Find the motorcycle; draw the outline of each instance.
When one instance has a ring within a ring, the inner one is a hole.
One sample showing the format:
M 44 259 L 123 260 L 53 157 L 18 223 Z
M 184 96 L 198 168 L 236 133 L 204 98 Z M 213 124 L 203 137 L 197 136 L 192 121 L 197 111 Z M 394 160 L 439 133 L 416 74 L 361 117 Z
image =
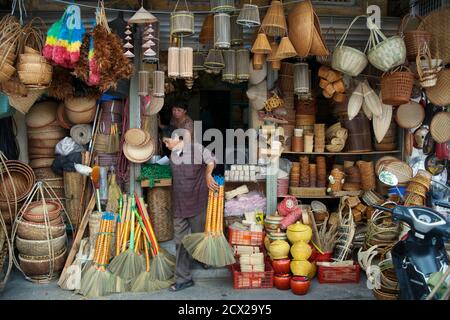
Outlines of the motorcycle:
M 450 222 L 442 214 L 428 207 L 410 206 L 406 206 L 398 205 L 392 208 L 375 205 L 375 208 L 391 213 L 394 221 L 400 221 L 406 223 L 410 229 L 406 235 L 399 241 L 394 246 L 391 251 L 392 260 L 399 284 L 400 290 L 400 299 L 412 300 L 425 299 L 433 292 L 433 299 L 443 298 L 441 296 L 447 296 L 450 291 L 450 277 L 449 258 L 445 246 L 445 242 L 450 240 Z M 399 183 L 396 177 L 389 172 L 381 172 L 380 177 L 384 183 L 395 186 Z M 450 208 L 450 203 L 445 201 L 435 201 L 434 205 L 447 208 Z M 433 290 L 439 282 L 444 287 Z

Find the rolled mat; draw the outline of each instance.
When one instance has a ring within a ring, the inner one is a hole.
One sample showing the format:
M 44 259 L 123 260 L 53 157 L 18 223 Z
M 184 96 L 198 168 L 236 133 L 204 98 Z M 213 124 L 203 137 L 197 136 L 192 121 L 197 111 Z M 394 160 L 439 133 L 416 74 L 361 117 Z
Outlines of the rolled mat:
M 87 124 L 80 124 L 73 126 L 70 131 L 70 134 L 73 140 L 77 143 L 81 145 L 85 145 L 85 144 L 89 143 L 92 138 L 92 129 L 91 125 Z

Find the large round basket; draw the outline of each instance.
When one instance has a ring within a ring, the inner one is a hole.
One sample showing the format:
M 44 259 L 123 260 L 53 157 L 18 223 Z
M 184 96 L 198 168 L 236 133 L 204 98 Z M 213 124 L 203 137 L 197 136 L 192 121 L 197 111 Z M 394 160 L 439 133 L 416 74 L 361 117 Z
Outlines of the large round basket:
M 437 76 L 438 77 L 436 85 L 432 87 L 426 89 L 427 98 L 435 105 L 440 106 L 445 106 L 450 104 L 450 69 L 442 69 Z
M 18 226 L 17 233 L 18 237 L 25 240 L 47 240 L 49 233 L 53 238 L 57 238 L 63 236 L 66 228 L 61 218 L 56 220 L 50 221 L 50 226 L 46 226 L 45 223 L 38 223 L 21 220 L 17 222 Z
M 52 240 L 28 240 L 17 237 L 15 243 L 16 247 L 20 253 L 20 254 L 24 255 L 33 256 L 42 256 L 49 255 L 50 252 L 56 253 L 66 247 L 67 238 L 65 232 L 63 235 L 57 238 L 53 238 Z
M 19 256 L 19 261 L 20 267 L 25 274 L 33 279 L 40 280 L 44 280 L 50 276 L 51 279 L 57 276 L 59 272 L 63 269 L 65 261 L 66 255 L 66 249 L 56 253 L 60 253 L 53 258 L 53 274 L 49 275 L 51 269 L 51 261 L 50 256 L 46 255 L 38 257 L 29 256 L 21 254 Z
M 58 201 L 46 201 L 44 206 L 43 201 L 35 201 L 30 203 L 23 214 L 23 218 L 28 221 L 40 223 L 45 222 L 46 218 L 45 210 L 47 210 L 47 219 L 50 221 L 54 220 L 60 217 L 60 213 L 62 208 Z
M 31 167 L 24 163 L 20 161 L 12 160 L 8 160 L 6 163 L 6 168 L 0 166 L 0 170 L 3 176 L 2 186 L 0 186 L 0 201 L 5 202 L 10 201 L 15 201 L 19 202 L 23 200 L 27 197 L 33 186 L 35 182 L 35 176 L 33 171 Z M 15 193 L 16 199 L 14 196 Z
M 161 242 L 167 241 L 173 239 L 174 235 L 174 229 L 172 213 L 171 197 L 171 193 L 170 188 L 160 187 L 162 188 L 149 188 L 147 195 L 147 202 L 149 205 L 150 217 L 154 226 L 156 238 Z

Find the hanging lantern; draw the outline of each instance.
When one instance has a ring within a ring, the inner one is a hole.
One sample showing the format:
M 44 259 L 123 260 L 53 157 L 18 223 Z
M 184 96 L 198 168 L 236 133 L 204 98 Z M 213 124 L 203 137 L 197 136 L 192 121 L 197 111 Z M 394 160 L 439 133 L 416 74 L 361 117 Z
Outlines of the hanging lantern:
M 164 97 L 165 93 L 164 88 L 164 84 L 165 80 L 164 73 L 163 71 L 154 71 L 153 76 L 153 96 L 158 97 Z
M 219 70 L 223 69 L 225 65 L 221 50 L 214 49 L 210 49 L 207 56 L 204 64 L 206 68 L 214 70 Z
M 261 25 L 261 29 L 269 36 L 283 36 L 286 34 L 287 28 L 286 18 L 285 18 L 283 5 L 281 1 L 273 0 L 263 20 Z
M 254 53 L 252 62 L 253 64 L 253 69 L 256 70 L 261 70 L 263 67 L 264 62 L 265 64 L 265 55 L 263 54 L 255 54 Z
M 138 24 L 153 23 L 157 21 L 158 21 L 158 19 L 144 8 L 142 6 L 128 21 L 129 24 Z
M 138 95 L 143 96 L 144 96 L 148 95 L 149 77 L 149 72 L 147 71 L 139 71 L 138 76 L 139 87 L 138 90 Z
M 310 75 L 309 68 L 307 63 L 296 63 L 294 66 L 294 92 L 299 95 L 306 94 L 310 93 Z
M 230 47 L 231 40 L 230 39 L 231 28 L 230 21 L 230 15 L 225 13 L 219 13 L 214 15 L 214 47 L 219 48 L 226 49 Z
M 144 36 L 145 44 L 146 45 L 150 45 L 150 48 L 145 48 L 147 53 L 148 49 L 150 49 L 156 54 L 152 55 L 149 55 L 144 53 L 143 62 L 148 63 L 157 63 L 159 60 L 159 47 L 160 49 L 159 31 L 160 31 L 159 22 L 155 22 L 154 24 L 148 25 L 147 30 L 149 27 L 153 29 L 153 34 L 148 34 L 145 38 Z
M 243 44 L 243 26 L 236 23 L 238 15 L 234 14 L 230 16 L 231 22 L 231 45 L 239 45 Z
M 274 40 L 271 44 L 271 48 L 272 50 L 266 60 L 269 62 L 271 62 L 271 66 L 273 70 L 279 70 L 281 67 L 281 60 L 276 57 L 276 54 L 278 50 L 278 45 Z
M 203 52 L 197 51 L 193 53 L 193 70 L 196 71 L 201 71 L 205 70 L 205 65 L 204 67 L 205 59 L 205 55 Z
M 177 2 L 173 12 L 171 13 L 170 18 L 170 35 L 174 35 L 182 37 L 189 36 L 194 34 L 194 14 L 191 12 L 189 10 L 186 0 L 185 0 L 186 10 L 181 11 L 177 11 L 178 1 Z
M 180 60 L 179 65 L 180 77 L 183 78 L 192 78 L 193 74 L 193 49 L 190 47 L 181 47 L 179 56 Z
M 240 12 L 236 22 L 239 24 L 249 28 L 260 26 L 261 23 L 260 20 L 259 10 L 257 5 L 249 4 L 244 4 Z
M 177 47 L 169 47 L 168 50 L 168 76 L 172 78 L 177 78 L 179 75 L 179 63 L 180 49 Z
M 202 44 L 212 44 L 214 41 L 214 16 L 215 15 L 211 14 L 205 17 L 200 34 L 199 35 L 199 42 Z
M 225 66 L 222 72 L 222 80 L 225 81 L 230 82 L 234 82 L 236 79 L 236 54 L 235 50 L 225 50 L 221 53 L 223 53 L 224 63 L 225 61 Z
M 236 9 L 235 7 L 234 0 L 211 0 L 210 3 L 211 7 L 211 11 L 216 13 L 225 12 L 231 12 L 235 10 Z
M 239 49 L 237 50 L 236 51 L 236 64 L 237 68 L 236 73 L 236 79 L 239 81 L 247 81 L 249 78 L 249 72 L 250 62 L 249 51 L 246 49 Z
M 297 56 L 297 53 L 290 40 L 289 37 L 285 36 L 286 37 L 283 37 L 280 43 L 275 57 L 279 60 L 281 60 Z
M 269 42 L 266 35 L 263 33 L 259 33 L 254 43 L 253 42 L 252 50 L 251 48 L 252 53 L 261 54 L 270 54 L 272 50 Z

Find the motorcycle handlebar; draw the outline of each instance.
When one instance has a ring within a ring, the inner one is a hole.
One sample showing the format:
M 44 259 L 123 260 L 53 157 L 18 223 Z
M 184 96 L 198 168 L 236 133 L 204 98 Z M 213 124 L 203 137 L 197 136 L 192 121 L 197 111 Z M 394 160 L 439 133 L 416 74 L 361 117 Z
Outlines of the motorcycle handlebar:
M 390 212 L 391 212 L 392 214 L 393 210 L 394 209 L 386 207 L 378 205 L 373 205 L 373 207 L 379 210 Z
M 435 204 L 437 206 L 443 207 L 449 209 L 450 209 L 450 203 L 446 201 L 436 201 Z

